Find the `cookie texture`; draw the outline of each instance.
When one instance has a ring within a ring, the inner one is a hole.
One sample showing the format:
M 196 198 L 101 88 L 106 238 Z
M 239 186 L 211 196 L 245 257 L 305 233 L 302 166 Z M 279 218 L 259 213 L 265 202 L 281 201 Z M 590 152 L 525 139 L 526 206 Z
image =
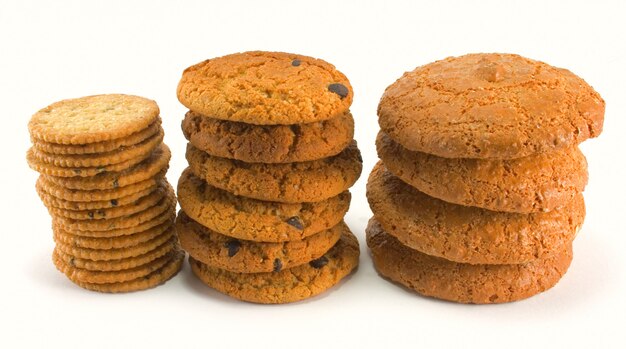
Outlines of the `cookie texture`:
M 168 192 L 157 204 L 142 211 L 126 216 L 102 220 L 92 220 L 74 219 L 57 216 L 54 219 L 55 223 L 72 231 L 104 231 L 131 228 L 148 221 L 160 215 L 167 215 L 168 212 L 175 210 L 176 204 L 176 199 L 172 189 L 170 187 Z
M 176 213 L 174 205 L 170 209 L 148 220 L 129 227 L 105 230 L 83 230 L 69 227 L 63 222 L 59 222 L 59 218 L 52 216 L 52 222 L 53 230 L 58 229 L 62 229 L 73 235 L 84 237 L 103 238 L 110 238 L 137 234 L 158 226 L 167 222 L 171 225 L 173 223 Z
M 498 212 L 483 209 L 452 204 L 428 196 L 403 182 L 392 174 L 380 162 L 374 167 L 367 184 L 367 197 L 374 215 L 387 232 L 395 237 L 403 244 L 424 253 L 457 262 L 475 264 L 513 264 L 530 262 L 560 252 L 573 240 L 583 223 L 585 215 L 584 200 L 580 194 L 575 197 L 563 209 L 529 214 Z
M 222 293 L 244 301 L 257 303 L 274 304 L 294 302 L 314 296 L 330 288 L 338 283 L 353 270 L 358 266 L 359 254 L 358 242 L 352 233 L 346 232 L 341 237 L 338 243 L 322 257 L 309 263 L 288 269 L 284 269 L 278 272 L 258 273 L 234 273 L 221 269 L 210 267 L 190 257 L 190 262 L 193 273 L 204 283 Z
M 527 298 L 547 290 L 554 286 L 567 271 L 573 256 L 571 243 L 557 253 L 525 264 L 497 265 L 476 265 L 457 263 L 422 253 L 405 246 L 383 229 L 373 218 L 366 229 L 367 241 L 376 268 L 381 275 L 423 295 L 455 302 L 481 304 L 510 302 Z
M 334 227 L 307 237 L 302 240 L 295 240 L 278 243 L 256 242 L 236 239 L 213 231 L 194 221 L 182 211 L 178 213 L 176 228 L 182 248 L 186 251 L 195 259 L 209 266 L 237 273 L 253 273 L 279 271 L 300 265 L 321 257 L 334 246 L 343 232 L 349 231 L 344 222 L 340 223 Z
M 178 200 L 183 211 L 194 220 L 214 231 L 237 239 L 267 242 L 282 242 L 290 240 L 301 240 L 309 236 L 331 228 L 339 223 L 349 208 L 351 196 L 347 191 L 336 196 L 319 202 L 290 204 L 274 202 L 268 202 L 237 196 L 212 186 L 194 175 L 190 169 L 186 169 L 182 174 L 178 183 Z
M 405 74 L 385 90 L 378 107 L 379 124 L 382 130 L 407 149 L 450 158 L 480 158 L 511 159 L 571 147 L 589 138 L 598 136 L 602 132 L 605 104 L 599 94 L 583 80 L 567 70 L 558 68 L 513 54 L 486 54 L 482 53 L 449 58 L 425 65 Z
M 40 198 L 46 207 L 69 210 L 94 210 L 110 208 L 129 205 L 146 196 L 152 193 L 156 189 L 152 186 L 151 186 L 128 195 L 116 198 L 92 201 L 75 201 L 62 199 L 49 194 L 40 184 L 39 180 L 36 185 L 36 190 Z
M 161 235 L 172 226 L 172 219 L 146 230 L 132 234 L 108 237 L 94 237 L 75 235 L 59 226 L 53 226 L 54 239 L 66 245 L 82 248 L 105 250 L 108 249 L 116 249 L 130 247 L 153 239 Z
M 39 161 L 56 166 L 76 168 L 106 166 L 122 163 L 137 158 L 143 159 L 147 158 L 154 149 L 162 143 L 164 134 L 162 130 L 156 134 L 141 142 L 130 146 L 119 148 L 113 151 L 93 154 L 69 154 L 65 155 L 42 152 L 36 147 L 32 147 L 33 156 Z
M 65 144 L 79 144 L 101 142 L 127 137 L 147 127 L 158 119 L 159 109 L 154 101 L 136 96 L 116 94 L 83 97 L 75 99 L 69 99 L 54 103 L 33 115 L 28 125 L 30 133 L 32 139 L 50 143 Z
M 185 255 L 182 250 L 176 250 L 168 261 L 160 268 L 145 276 L 131 280 L 122 282 L 100 283 L 92 283 L 83 281 L 76 278 L 70 280 L 79 286 L 86 289 L 99 292 L 110 293 L 132 292 L 152 288 L 161 285 L 170 279 L 178 273 L 182 267 L 182 263 Z M 53 261 L 59 270 L 69 276 L 67 265 L 59 259 L 53 257 Z
M 214 156 L 256 163 L 283 163 L 311 161 L 333 156 L 338 154 L 352 142 L 354 130 L 354 120 L 349 111 L 340 116 L 323 121 L 305 124 L 283 125 L 254 125 L 238 122 L 220 120 L 189 111 L 182 122 L 183 133 L 193 146 Z
M 583 191 L 587 183 L 588 177 L 586 158 L 576 146 L 517 159 L 505 160 L 475 159 L 451 159 L 405 149 L 381 131 L 377 138 L 376 144 L 379 156 L 389 171 L 420 191 L 429 195 L 451 203 L 484 208 L 496 211 L 527 213 L 546 211 L 562 208 Z
M 215 187 L 228 191 L 236 195 L 262 200 L 290 203 L 312 202 L 321 201 L 337 195 L 351 187 L 359 177 L 362 169 L 362 159 L 355 141 L 350 146 L 334 157 L 314 161 L 282 164 L 247 163 L 240 161 L 216 157 L 210 155 L 188 144 L 186 156 L 193 173 Z
M 79 210 L 71 210 L 60 208 L 48 207 L 48 210 L 51 215 L 78 220 L 101 220 L 129 216 L 147 209 L 156 205 L 160 201 L 162 200 L 168 191 L 172 192 L 173 190 L 169 184 L 164 181 L 161 186 L 149 194 L 127 205 L 117 206 L 108 208 Z
M 170 149 L 165 144 L 161 144 L 145 160 L 125 170 L 117 172 L 103 172 L 91 177 L 61 177 L 47 176 L 46 179 L 51 182 L 68 189 L 85 190 L 103 190 L 114 189 L 145 181 L 154 178 L 161 178 L 165 176 L 165 172 L 168 170 L 171 157 Z
M 194 112 L 219 119 L 261 125 L 285 125 L 315 122 L 330 119 L 340 115 L 347 111 L 352 102 L 353 96 L 352 88 L 347 78 L 332 65 L 322 60 L 290 53 L 253 51 L 233 54 L 204 61 L 185 69 L 177 89 L 177 95 L 180 102 Z
M 41 152 L 60 155 L 67 155 L 90 154 L 111 152 L 121 148 L 129 147 L 138 144 L 162 131 L 160 116 L 156 121 L 146 128 L 138 131 L 126 137 L 101 142 L 78 144 L 63 144 L 51 143 L 35 139 L 31 139 L 34 148 Z
M 37 158 L 33 148 L 31 147 L 27 152 L 27 162 L 30 168 L 42 174 L 51 176 L 64 177 L 91 177 L 108 172 L 120 172 L 128 169 L 141 162 L 150 156 L 149 153 L 119 163 L 100 166 L 82 167 L 64 167 L 44 162 Z
M 87 190 L 69 189 L 53 182 L 53 177 L 42 175 L 37 179 L 36 188 L 41 191 L 61 200 L 79 202 L 92 202 L 112 200 L 118 199 L 127 196 L 146 190 L 155 190 L 162 182 L 164 177 L 152 177 L 140 182 L 135 183 L 127 186 L 103 190 Z

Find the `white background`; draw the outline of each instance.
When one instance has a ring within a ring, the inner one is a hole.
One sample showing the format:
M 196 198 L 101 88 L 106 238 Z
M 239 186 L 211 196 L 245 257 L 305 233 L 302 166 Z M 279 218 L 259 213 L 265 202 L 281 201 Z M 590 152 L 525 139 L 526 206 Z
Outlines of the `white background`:
M 616 347 L 625 345 L 626 293 L 625 169 L 626 95 L 625 6 L 618 1 L 559 2 L 537 1 L 444 2 L 288 1 L 224 2 L 141 1 L 0 1 L 0 76 L 1 206 L 0 347 L 206 347 L 210 348 L 349 347 Z M 153 290 L 123 295 L 99 294 L 81 290 L 56 271 L 49 258 L 53 247 L 49 216 L 33 189 L 37 174 L 28 168 L 24 156 L 29 144 L 27 121 L 34 112 L 57 100 L 101 93 L 130 93 L 153 98 L 160 104 L 167 142 L 174 153 L 168 178 L 173 184 L 184 167 L 184 140 L 179 125 L 186 109 L 177 101 L 175 90 L 183 68 L 207 58 L 253 49 L 289 51 L 319 57 L 331 62 L 349 77 L 356 93 L 352 110 L 356 120 L 356 136 L 365 160 L 363 175 L 353 190 L 353 203 L 346 220 L 362 243 L 361 267 L 347 282 L 318 298 L 290 305 L 268 306 L 239 303 L 206 288 L 191 276 L 188 265 L 175 279 Z M 374 141 L 377 130 L 376 107 L 384 88 L 408 70 L 437 59 L 472 52 L 514 52 L 574 71 L 597 89 L 607 101 L 605 133 L 581 146 L 589 161 L 590 180 L 586 192 L 588 212 L 584 227 L 575 244 L 575 258 L 569 272 L 553 290 L 525 301 L 496 306 L 470 306 L 425 299 L 378 278 L 364 245 L 364 225 L 371 214 L 363 194 L 366 178 L 376 160 Z

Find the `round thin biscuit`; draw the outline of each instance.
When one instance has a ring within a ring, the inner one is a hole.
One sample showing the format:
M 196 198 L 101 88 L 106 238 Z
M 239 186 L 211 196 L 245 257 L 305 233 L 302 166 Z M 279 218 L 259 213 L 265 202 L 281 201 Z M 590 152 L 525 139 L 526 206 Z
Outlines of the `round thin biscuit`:
M 173 222 L 170 220 L 145 230 L 133 234 L 110 237 L 93 237 L 76 235 L 69 232 L 58 226 L 53 226 L 53 232 L 55 240 L 67 245 L 83 248 L 104 250 L 105 249 L 117 249 L 129 247 L 151 240 L 160 235 L 172 226 Z
M 126 137 L 108 141 L 94 143 L 70 145 L 66 144 L 59 144 L 46 142 L 35 139 L 31 139 L 34 147 L 39 151 L 51 154 L 66 155 L 90 154 L 110 152 L 121 148 L 135 145 L 156 134 L 162 130 L 161 123 L 161 118 L 156 118 L 158 119 L 146 128 L 138 131 Z
M 99 167 L 109 166 L 125 162 L 138 158 L 145 159 L 162 143 L 164 134 L 163 129 L 156 134 L 139 143 L 129 146 L 120 148 L 109 152 L 90 154 L 79 154 L 63 155 L 47 153 L 41 151 L 35 147 L 32 148 L 33 155 L 38 161 L 55 166 L 70 168 Z
M 78 190 L 106 190 L 124 187 L 153 178 L 164 176 L 168 169 L 171 156 L 171 152 L 165 144 L 161 144 L 147 159 L 136 165 L 126 170 L 119 172 L 108 172 L 85 178 L 81 177 L 58 177 L 48 176 L 47 179 L 61 187 Z
M 60 101 L 52 104 L 33 115 L 28 125 L 31 138 L 51 143 L 64 144 L 80 144 L 100 142 L 126 137 L 147 127 L 159 117 L 159 108 L 154 101 L 136 96 L 116 94 L 107 95 L 98 95 Z

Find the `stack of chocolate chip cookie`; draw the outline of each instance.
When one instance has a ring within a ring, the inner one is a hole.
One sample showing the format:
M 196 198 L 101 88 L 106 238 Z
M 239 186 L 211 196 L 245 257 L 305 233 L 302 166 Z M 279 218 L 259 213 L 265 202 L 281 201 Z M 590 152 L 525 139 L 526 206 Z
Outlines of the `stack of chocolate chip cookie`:
M 196 276 L 209 286 L 223 293 L 245 301 L 263 303 L 284 303 L 297 301 L 319 294 L 337 283 L 357 266 L 359 254 L 358 242 L 342 220 L 352 199 L 348 190 L 360 175 L 362 164 L 359 151 L 353 139 L 354 122 L 349 110 L 352 100 L 352 91 L 348 79 L 331 65 L 321 60 L 293 54 L 269 52 L 247 52 L 204 61 L 185 70 L 177 90 L 179 101 L 190 109 L 182 124 L 184 135 L 189 140 L 186 155 L 190 167 L 183 172 L 178 184 L 178 197 L 181 208 L 177 221 L 177 228 L 182 247 L 190 254 L 190 263 Z
M 583 224 L 585 208 L 582 192 L 587 182 L 587 163 L 577 144 L 602 132 L 605 102 L 590 86 L 571 72 L 515 55 L 505 54 L 472 54 L 431 63 L 406 74 L 387 88 L 380 102 L 378 112 L 381 129 L 377 139 L 377 150 L 381 160 L 372 171 L 367 187 L 367 197 L 374 214 L 367 228 L 367 241 L 380 274 L 424 295 L 464 303 L 502 303 L 526 298 L 553 287 L 568 269 L 572 258 L 572 242 Z
M 165 178 L 171 154 L 167 146 L 162 142 L 164 135 L 156 102 L 139 97 L 124 95 L 99 95 L 57 102 L 37 112 L 30 120 L 29 129 L 33 145 L 26 154 L 30 167 L 41 173 L 36 185 L 37 192 L 52 216 L 52 225 L 56 247 L 53 253 L 53 264 L 73 282 L 86 289 L 103 292 L 125 292 L 145 289 L 159 285 L 175 275 L 181 269 L 184 253 L 179 247 L 174 228 L 176 200 L 173 189 Z

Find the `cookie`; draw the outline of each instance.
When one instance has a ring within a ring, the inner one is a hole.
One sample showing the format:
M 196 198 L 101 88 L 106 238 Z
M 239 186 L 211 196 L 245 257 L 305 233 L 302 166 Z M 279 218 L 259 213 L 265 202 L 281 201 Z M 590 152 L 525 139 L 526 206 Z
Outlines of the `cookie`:
M 89 202 L 108 201 L 122 198 L 148 189 L 153 191 L 162 183 L 165 172 L 161 175 L 157 176 L 127 186 L 103 190 L 82 190 L 68 189 L 53 182 L 53 177 L 42 175 L 37 179 L 36 186 L 37 190 L 59 199 L 67 201 L 84 202 Z
M 165 196 L 155 205 L 132 215 L 109 219 L 95 220 L 80 220 L 67 218 L 59 216 L 54 217 L 55 224 L 59 225 L 70 231 L 100 231 L 115 230 L 133 227 L 150 220 L 160 215 L 167 215 L 171 210 L 175 210 L 176 204 L 176 199 L 172 189 L 170 188 Z
M 169 149 L 165 144 L 162 144 L 154 150 L 147 159 L 128 169 L 120 172 L 107 172 L 98 174 L 94 176 L 85 178 L 81 177 L 57 177 L 49 176 L 45 179 L 67 189 L 86 190 L 102 190 L 115 189 L 120 187 L 124 187 L 153 178 L 159 178 L 164 176 L 169 166 L 169 161 L 171 157 L 171 153 Z
M 94 237 L 75 235 L 58 226 L 53 226 L 54 239 L 66 245 L 90 249 L 117 249 L 129 247 L 151 240 L 155 238 L 163 233 L 172 226 L 173 220 L 168 220 L 163 223 L 157 225 L 146 230 L 132 234 L 109 237 Z
M 156 118 L 158 119 L 146 128 L 138 131 L 126 137 L 107 141 L 92 143 L 70 145 L 64 144 L 50 143 L 31 138 L 34 148 L 41 152 L 60 155 L 70 155 L 104 153 L 113 151 L 121 148 L 128 147 L 138 144 L 161 131 L 161 118 Z
M 139 256 L 153 250 L 166 243 L 176 243 L 177 239 L 174 228 L 172 227 L 161 234 L 150 240 L 129 247 L 112 249 L 98 249 L 86 248 L 68 245 L 62 242 L 55 236 L 56 248 L 64 253 L 80 259 L 88 259 L 94 261 L 107 261 L 116 260 Z
M 182 122 L 183 133 L 194 147 L 214 156 L 238 160 L 246 162 L 275 163 L 283 163 L 311 161 L 333 156 L 338 154 L 352 142 L 354 131 L 354 120 L 349 112 L 337 117 L 324 121 L 305 124 L 285 125 L 269 125 L 263 126 L 215 119 L 189 111 Z
M 175 206 L 172 207 L 162 214 L 157 215 L 153 218 L 146 221 L 130 227 L 117 229 L 99 231 L 93 230 L 89 230 L 69 229 L 58 222 L 58 220 L 54 215 L 52 218 L 52 222 L 53 230 L 62 229 L 70 234 L 83 237 L 98 238 L 114 238 L 122 236 L 128 236 L 138 234 L 163 224 L 173 224 L 175 217 Z
M 302 240 L 296 240 L 279 243 L 256 242 L 234 239 L 228 236 L 217 233 L 203 226 L 190 218 L 181 210 L 178 215 L 176 229 L 182 248 L 195 259 L 209 266 L 239 273 L 277 272 L 283 269 L 288 269 L 309 262 L 322 256 L 338 241 L 342 233 L 349 230 L 343 222 L 330 229 L 314 234 Z
M 109 260 L 94 260 L 75 257 L 58 249 L 54 249 L 57 256 L 70 266 L 80 269 L 95 271 L 116 271 L 134 268 L 138 266 L 144 265 L 165 255 L 173 250 L 178 248 L 177 241 L 170 239 L 153 249 L 143 254 L 131 257 Z
M 355 142 L 335 157 L 306 162 L 279 164 L 247 163 L 240 161 L 212 156 L 188 144 L 186 155 L 191 169 L 195 175 L 205 180 L 210 184 L 234 194 L 261 200 L 290 203 L 313 202 L 324 200 L 337 195 L 351 187 L 359 177 L 362 169 L 362 159 Z
M 33 115 L 28 125 L 29 131 L 32 139 L 50 143 L 63 144 L 80 144 L 102 142 L 130 136 L 134 133 L 146 128 L 151 124 L 156 121 L 159 115 L 159 109 L 155 101 L 136 96 L 114 94 L 83 97 L 75 99 L 69 99 L 54 103 Z
M 52 208 L 68 210 L 74 210 L 78 211 L 83 210 L 94 210 L 110 208 L 129 205 L 146 196 L 154 192 L 155 187 L 150 187 L 128 195 L 116 199 L 93 201 L 82 201 L 84 202 L 66 200 L 55 197 L 47 193 L 40 185 L 36 185 L 36 189 L 39 196 L 42 201 L 47 208 Z
M 58 269 L 62 272 L 71 280 L 75 280 L 79 282 L 83 282 L 99 284 L 105 283 L 122 282 L 128 281 L 146 276 L 159 269 L 165 265 L 171 258 L 171 256 L 167 255 L 160 257 L 145 264 L 137 266 L 133 268 L 110 271 L 97 271 L 77 268 L 65 263 L 62 259 L 53 252 L 53 260 Z
M 553 210 L 561 208 L 584 190 L 588 178 L 587 163 L 584 155 L 576 146 L 560 149 L 554 152 L 537 154 L 518 159 L 504 160 L 476 159 L 450 159 L 406 149 L 380 131 L 376 143 L 379 156 L 389 171 L 422 192 L 445 201 L 461 205 L 479 207 L 497 211 L 528 213 Z
M 180 271 L 184 257 L 184 252 L 177 250 L 167 262 L 164 266 L 143 277 L 123 282 L 116 282 L 100 284 L 86 282 L 75 280 L 70 280 L 79 286 L 86 289 L 99 292 L 110 293 L 132 292 L 152 288 L 161 285 L 176 275 Z M 65 266 L 61 265 L 62 269 Z
M 42 174 L 51 176 L 64 177 L 82 177 L 80 178 L 90 177 L 109 172 L 120 172 L 128 169 L 148 158 L 150 154 L 148 154 L 127 160 L 119 163 L 94 167 L 63 167 L 43 162 L 37 158 L 32 147 L 27 152 L 27 162 L 30 168 Z
M 449 158 L 475 158 L 512 159 L 572 147 L 589 138 L 599 136 L 603 127 L 605 103 L 598 93 L 583 80 L 567 70 L 558 68 L 513 54 L 471 54 L 463 56 L 449 58 L 425 65 L 405 74 L 385 90 L 378 107 L 379 124 L 382 130 L 407 149 Z
M 77 168 L 90 167 L 96 167 L 100 166 L 104 167 L 121 163 L 137 158 L 146 159 L 152 152 L 155 148 L 161 144 L 163 140 L 164 132 L 161 130 L 156 134 L 137 144 L 117 149 L 109 152 L 92 154 L 76 154 L 62 155 L 42 152 L 33 146 L 32 153 L 34 158 L 43 163 L 61 167 Z
M 234 195 L 214 187 L 194 175 L 187 168 L 182 174 L 178 183 L 178 198 L 181 208 L 189 217 L 216 232 L 238 239 L 265 242 L 282 242 L 292 240 L 301 240 L 307 237 L 337 225 L 343 218 L 349 207 L 351 196 L 347 191 L 339 195 L 320 202 L 291 204 L 272 202 L 266 202 Z
M 145 210 L 156 205 L 165 196 L 167 191 L 174 191 L 169 184 L 165 182 L 150 194 L 139 199 L 127 205 L 99 209 L 77 210 L 71 210 L 52 207 L 48 207 L 48 211 L 52 215 L 78 220 L 88 220 L 109 219 L 133 215 L 134 214 Z
M 457 262 L 476 264 L 512 264 L 529 262 L 560 251 L 572 241 L 582 225 L 585 217 L 585 205 L 581 194 L 577 195 L 561 209 L 548 212 L 525 214 L 492 211 L 483 209 L 452 204 L 423 194 L 394 176 L 379 162 L 372 171 L 367 186 L 367 197 L 371 208 L 375 216 L 387 233 L 392 235 L 405 245 L 424 253 Z
M 547 290 L 554 286 L 567 271 L 573 256 L 571 243 L 565 246 L 558 253 L 524 264 L 480 265 L 457 263 L 422 253 L 402 245 L 396 238 L 384 232 L 381 226 L 373 218 L 366 229 L 367 243 L 370 248 L 375 267 L 381 275 L 425 296 L 437 298 L 455 302 L 481 304 L 510 302 L 527 298 Z
M 323 121 L 340 115 L 347 111 L 352 102 L 353 96 L 352 88 L 347 78 L 332 65 L 322 60 L 291 53 L 254 51 L 234 54 L 207 60 L 187 68 L 183 73 L 177 89 L 177 95 L 180 102 L 195 112 L 219 119 L 259 125 L 285 125 Z
M 343 233 L 338 243 L 322 257 L 305 264 L 289 269 L 284 269 L 278 272 L 252 273 L 236 273 L 208 266 L 190 257 L 189 261 L 193 272 L 199 279 L 210 287 L 234 298 L 249 302 L 269 304 L 289 303 L 312 297 L 325 291 L 338 283 L 353 270 L 358 266 L 359 254 L 359 246 L 355 237 L 349 231 Z

